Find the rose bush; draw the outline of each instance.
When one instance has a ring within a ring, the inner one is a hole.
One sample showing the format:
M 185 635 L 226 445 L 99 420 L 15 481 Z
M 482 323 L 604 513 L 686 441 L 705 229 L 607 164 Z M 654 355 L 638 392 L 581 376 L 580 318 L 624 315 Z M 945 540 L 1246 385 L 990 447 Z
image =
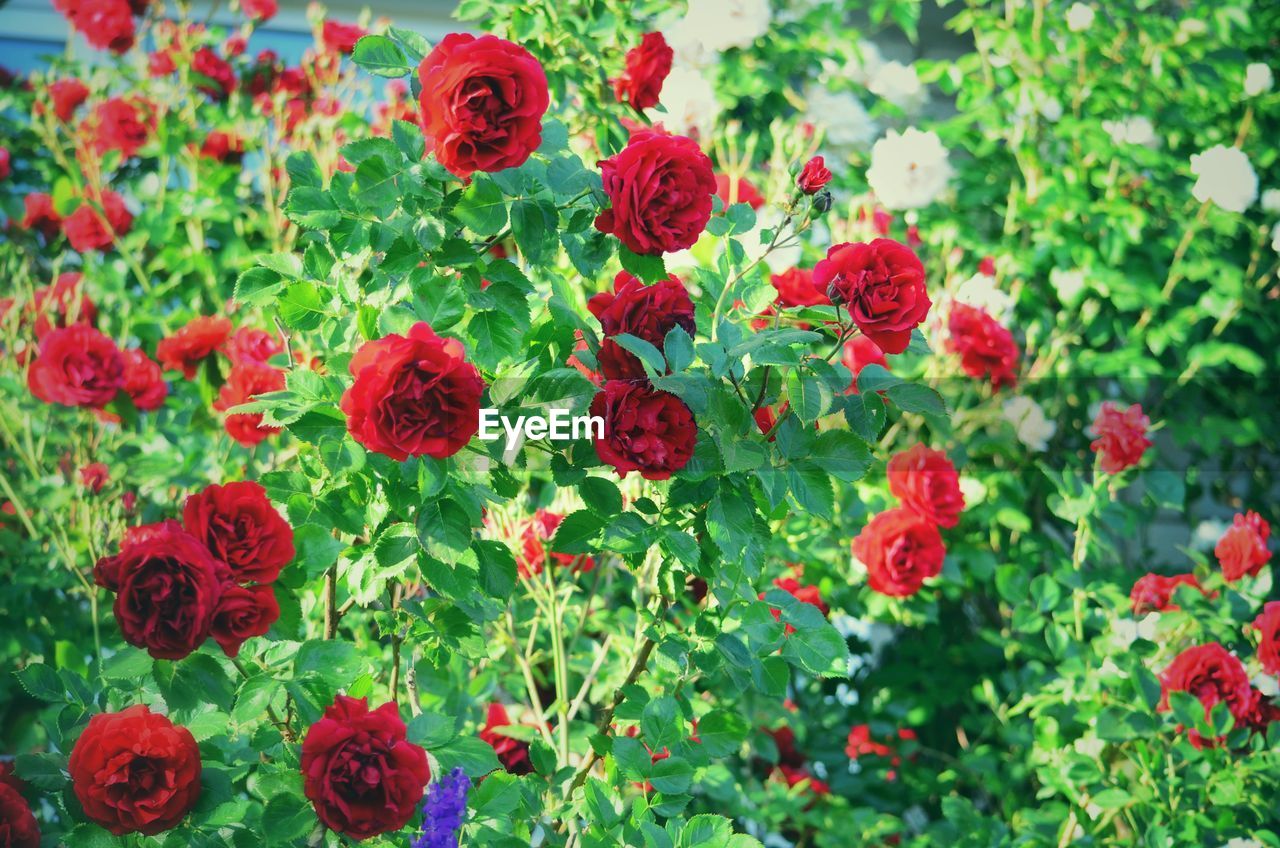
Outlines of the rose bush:
M 870 3 L 690 0 L 687 4 L 465 0 L 457 30 L 434 43 L 389 21 L 308 12 L 315 40 L 294 65 L 260 46 L 275 0 L 243 0 L 211 19 L 140 0 L 67 0 L 54 6 L 89 43 L 20 78 L 0 74 L 0 387 L 0 658 L 0 848 L 7 846 L 726 846 L 1280 845 L 1271 793 L 1280 781 L 1280 605 L 1271 580 L 1277 444 L 1268 384 L 1277 375 L 1277 97 L 1271 77 L 1280 10 L 1266 4 L 968 4 Z M 941 22 L 964 40 L 952 58 L 899 62 L 876 45 L 921 40 Z M 559 414 L 599 417 L 602 429 L 482 431 L 482 409 L 514 422 Z

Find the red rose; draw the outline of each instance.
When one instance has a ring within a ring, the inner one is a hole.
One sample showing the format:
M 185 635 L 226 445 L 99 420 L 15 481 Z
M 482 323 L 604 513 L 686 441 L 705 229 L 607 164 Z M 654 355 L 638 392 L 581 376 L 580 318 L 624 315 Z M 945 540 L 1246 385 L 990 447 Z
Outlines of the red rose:
M 775 729 L 762 728 L 774 741 L 778 754 L 777 764 L 793 768 L 801 768 L 807 764 L 807 758 L 798 749 L 794 731 L 789 725 L 783 725 Z
M 600 322 L 605 339 L 602 343 L 598 358 L 600 368 L 606 379 L 643 379 L 646 375 L 640 359 L 607 337 L 622 334 L 629 334 L 649 342 L 661 350 L 667 333 L 676 326 L 681 326 L 691 337 L 695 331 L 694 306 L 682 282 L 674 275 L 648 286 L 626 271 L 620 271 L 614 279 L 614 291 L 598 293 L 588 301 L 588 309 Z
M 651 32 L 644 35 L 640 45 L 630 50 L 625 56 L 625 69 L 622 75 L 612 81 L 615 97 L 619 103 L 627 102 L 637 109 L 646 109 L 658 105 L 663 83 L 671 71 L 674 54 L 661 32 Z
M 553 539 L 556 530 L 563 520 L 565 516 L 543 509 L 538 509 L 533 517 L 525 523 L 520 534 L 520 549 L 515 558 L 519 574 L 527 578 L 542 573 L 548 554 L 553 561 L 562 566 L 573 566 L 574 572 L 588 572 L 594 569 L 595 563 L 592 557 L 554 552 L 550 551 L 548 543 Z
M 1264 565 L 1269 562 L 1271 555 L 1268 545 L 1270 525 L 1255 512 L 1250 511 L 1243 515 L 1238 514 L 1234 517 L 1233 524 L 1217 542 L 1214 551 L 1226 580 L 1233 583 L 1245 576 L 1256 576 Z
M 1117 474 L 1139 463 L 1145 451 L 1152 443 L 1146 436 L 1150 421 L 1137 403 L 1122 411 L 1116 403 L 1108 401 L 1102 404 L 1093 423 L 1095 439 L 1091 444 L 1091 450 L 1101 456 L 1101 469 L 1108 474 Z
M 173 828 L 183 820 L 200 797 L 202 767 L 197 744 L 189 731 L 143 705 L 135 705 L 120 712 L 95 714 L 73 747 L 68 764 L 74 791 L 88 817 L 117 836 L 132 833 L 154 835 Z
M 819 588 L 817 586 L 801 584 L 798 580 L 793 577 L 776 578 L 772 585 L 790 594 L 799 601 L 814 606 L 826 617 L 829 613 L 829 606 L 822 600 Z M 781 620 L 781 609 L 771 608 L 771 612 L 776 622 Z M 795 628 L 790 624 L 785 624 L 784 635 L 789 635 L 795 632 Z M 763 592 L 758 595 L 759 600 L 765 600 L 767 593 Z
M 241 9 L 249 19 L 259 23 L 264 23 L 275 17 L 278 11 L 278 5 L 277 0 L 241 0 Z
M 88 87 L 78 79 L 71 78 L 52 82 L 47 89 L 53 105 L 53 114 L 61 121 L 65 123 L 70 121 L 77 107 L 81 105 L 88 97 L 90 92 Z
M 122 197 L 114 191 L 104 189 L 96 200 L 82 199 L 77 208 L 62 221 L 63 231 L 73 249 L 81 253 L 109 248 L 117 238 L 126 235 L 131 229 L 133 217 L 126 207 Z M 102 212 L 98 212 L 97 206 L 101 206 Z
M 17 787 L 13 784 L 18 783 L 17 779 L 1 775 L 7 779 L 0 779 L 0 848 L 39 848 L 41 839 L 40 830 L 28 804 Z
M 121 97 L 113 97 L 99 104 L 82 124 L 82 132 L 93 140 L 94 148 L 100 155 L 112 150 L 119 150 L 123 158 L 132 157 L 148 140 L 152 131 L 153 120 L 148 113 L 149 108 L 147 104 Z
M 11 174 L 11 154 L 7 148 L 0 146 L 0 180 L 6 179 Z
M 744 177 L 739 177 L 732 179 L 727 175 L 722 173 L 714 173 L 715 193 L 721 201 L 722 207 L 726 208 L 737 203 L 747 203 L 754 211 L 759 209 L 767 203 L 764 197 L 753 184 Z
M 156 659 L 182 659 L 199 647 L 208 635 L 227 572 L 199 540 L 185 531 L 176 521 L 170 520 L 130 530 L 122 541 L 119 554 L 100 559 L 94 569 L 95 582 L 116 593 L 114 612 L 125 640 L 134 646 L 144 648 Z
M 774 301 L 783 308 L 823 305 L 829 305 L 831 301 L 822 290 L 815 286 L 812 270 L 793 268 L 781 274 L 771 274 L 771 283 L 778 293 Z
M 1178 610 L 1178 606 L 1170 602 L 1178 586 L 1191 586 L 1208 597 L 1215 597 L 1217 592 L 1209 593 L 1199 583 L 1196 577 L 1190 573 L 1167 576 L 1150 573 L 1145 575 L 1135 582 L 1130 593 L 1131 608 L 1134 615 L 1144 615 L 1151 612 Z
M 815 286 L 821 291 L 825 291 L 832 300 L 845 306 L 854 324 L 886 353 L 895 354 L 903 352 L 909 344 L 912 330 L 926 318 L 931 305 L 926 289 L 923 265 L 911 249 L 896 241 L 880 238 L 867 243 L 842 243 L 830 248 L 826 258 L 818 262 L 813 273 Z
M 868 365 L 875 364 L 887 370 L 889 366 L 884 353 L 874 341 L 864 335 L 858 335 L 847 341 L 842 351 L 841 362 L 850 371 L 852 379 L 847 393 L 858 394 L 857 380 L 862 370 Z
M 206 137 L 199 148 L 200 156 L 222 162 L 237 164 L 242 160 L 245 150 L 243 141 L 239 136 L 223 131 L 212 131 Z
M 1259 642 L 1257 650 L 1257 658 L 1264 671 L 1272 675 L 1280 675 L 1280 601 L 1270 601 L 1264 605 L 1263 610 L 1252 623 L 1252 628 L 1259 632 Z
M 305 795 L 311 801 L 322 824 L 333 830 L 359 840 L 401 829 L 414 814 L 432 774 L 424 750 L 407 740 L 407 731 L 394 702 L 389 702 L 370 712 L 367 700 L 338 695 L 319 721 L 310 727 L 302 746 L 301 763 Z
M 1225 701 L 1238 727 L 1244 725 L 1255 707 L 1253 691 L 1247 672 L 1239 659 L 1216 642 L 1184 649 L 1161 674 L 1162 692 L 1160 710 L 1167 710 L 1169 694 L 1174 691 L 1187 691 L 1202 702 L 1207 717 L 1215 705 Z M 1214 744 L 1193 730 L 1188 733 L 1193 744 L 1197 747 Z
M 598 215 L 594 224 L 599 231 L 615 235 L 629 250 L 642 255 L 657 255 L 690 247 L 696 242 L 709 220 L 716 183 L 710 160 L 690 138 L 668 135 L 656 130 L 643 130 L 632 135 L 626 147 L 615 156 L 600 161 L 604 189 L 612 206 Z
M 210 634 L 228 657 L 236 657 L 243 643 L 253 637 L 265 635 L 280 615 L 280 609 L 271 585 L 243 586 L 231 584 L 224 586 L 212 621 Z
M 225 343 L 231 331 L 231 323 L 229 319 L 219 316 L 200 316 L 190 321 L 170 336 L 160 341 L 157 346 L 156 356 L 162 366 L 169 370 L 181 370 L 187 380 L 195 379 L 199 364 Z
M 234 364 L 213 405 L 214 410 L 224 412 L 236 406 L 250 402 L 258 395 L 269 392 L 284 390 L 286 386 L 285 372 L 273 367 L 253 362 L 243 361 Z M 281 428 L 262 425 L 263 413 L 235 413 L 226 415 L 223 427 L 235 441 L 246 446 L 252 446 L 279 432 Z
M 979 266 L 979 273 L 988 276 L 994 277 L 996 273 L 996 267 L 994 258 L 988 255 L 983 257 L 980 261 Z
M 62 219 L 54 209 L 52 198 L 49 193 L 28 193 L 24 198 L 24 214 L 20 226 L 25 229 L 40 231 L 48 241 L 53 239 L 61 229 Z
M 856 760 L 863 756 L 871 755 L 875 756 L 888 757 L 892 754 L 892 749 L 887 745 L 881 742 L 877 742 L 872 739 L 870 726 L 866 724 L 852 726 L 848 735 L 845 750 L 846 755 L 852 760 Z
M 125 368 L 123 388 L 139 411 L 152 411 L 162 406 L 168 393 L 167 383 L 163 380 L 163 373 L 159 365 L 137 349 L 130 349 L 122 352 Z
M 210 47 L 201 47 L 194 52 L 191 63 L 191 70 L 197 75 L 197 88 L 214 100 L 224 100 L 234 91 L 236 83 L 235 72 L 231 65 Z
M 465 180 L 475 171 L 494 172 L 522 165 L 540 145 L 542 118 L 549 105 L 548 83 L 542 65 L 524 48 L 492 35 L 475 36 L 455 33 L 446 36 L 420 64 L 418 72 L 422 87 L 420 101 L 424 131 L 441 166 Z
M 823 156 L 815 156 L 806 163 L 797 178 L 797 185 L 804 194 L 812 195 L 824 188 L 832 180 L 832 172 L 826 167 Z
M 277 579 L 282 568 L 294 558 L 293 530 L 271 504 L 263 487 L 254 481 L 241 481 L 209 486 L 186 499 L 183 512 L 183 526 L 186 531 L 201 541 L 213 555 L 228 566 L 237 582 L 271 583 Z
M 956 469 L 944 452 L 932 450 L 920 443 L 890 458 L 887 469 L 890 490 L 904 506 L 929 522 L 945 528 L 950 528 L 956 525 L 965 506 Z
M 347 55 L 351 55 L 358 40 L 366 35 L 368 31 L 356 24 L 348 24 L 332 21 L 325 21 L 322 26 L 321 39 L 324 46 L 327 50 Z
M 590 404 L 590 415 L 604 419 L 604 436 L 595 440 L 595 450 L 601 461 L 614 467 L 620 478 L 635 470 L 648 480 L 665 480 L 685 466 L 692 457 L 697 437 L 697 428 L 693 414 L 679 397 L 641 382 L 610 380 L 605 382 Z
M 134 44 L 135 28 L 132 8 L 127 0 L 55 0 L 54 7 L 64 15 L 76 30 L 84 36 L 90 45 L 98 49 L 108 49 L 117 54 L 125 52 Z
M 969 376 L 979 379 L 988 378 L 994 390 L 1016 384 L 1020 353 L 1011 333 L 984 310 L 961 303 L 953 303 L 948 318 L 948 336 L 947 343 L 949 350 L 961 357 L 961 367 Z
M 109 467 L 103 462 L 94 462 L 80 468 L 79 473 L 82 485 L 94 494 L 100 493 L 109 480 Z
M 528 742 L 504 735 L 498 731 L 512 724 L 502 703 L 492 702 L 488 707 L 485 726 L 478 733 L 479 738 L 492 747 L 504 769 L 513 775 L 524 775 L 532 773 L 533 769 L 529 755 L 530 746 Z
M 779 766 L 777 771 L 782 775 L 788 787 L 794 788 L 803 784 L 807 786 L 807 792 L 813 797 L 805 809 L 810 809 L 820 798 L 832 794 L 828 783 L 814 776 L 804 769 L 796 769 L 786 766 Z
M 284 346 L 276 336 L 264 330 L 247 327 L 240 327 L 223 343 L 222 350 L 233 363 L 246 361 L 266 364 L 272 356 L 284 352 Z
M 877 514 L 852 542 L 853 555 L 867 567 L 868 585 L 872 590 L 894 597 L 907 597 L 919 591 L 924 581 L 940 574 L 945 556 L 945 550 L 937 527 L 905 508 L 896 508 Z
M 450 457 L 462 449 L 478 430 L 480 400 L 486 386 L 475 367 L 465 359 L 462 343 L 437 336 L 427 323 L 419 322 L 404 336 L 393 334 L 363 344 L 348 366 L 355 380 L 340 400 L 352 437 L 366 448 L 401 462 L 410 456 Z
M 124 360 L 115 343 L 94 328 L 78 323 L 68 327 L 51 330 L 40 342 L 38 357 L 27 372 L 28 386 L 34 396 L 45 402 L 71 406 L 102 408 L 112 401 L 124 383 Z

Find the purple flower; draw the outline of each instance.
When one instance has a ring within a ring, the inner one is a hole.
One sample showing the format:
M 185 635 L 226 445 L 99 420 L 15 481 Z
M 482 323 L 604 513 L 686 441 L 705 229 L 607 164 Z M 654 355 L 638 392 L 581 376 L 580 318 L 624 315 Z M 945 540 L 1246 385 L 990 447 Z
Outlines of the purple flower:
M 471 783 L 461 767 L 457 767 L 439 781 L 430 785 L 423 806 L 423 816 L 422 835 L 411 844 L 411 848 L 458 848 L 458 832 L 466 815 L 466 799 Z

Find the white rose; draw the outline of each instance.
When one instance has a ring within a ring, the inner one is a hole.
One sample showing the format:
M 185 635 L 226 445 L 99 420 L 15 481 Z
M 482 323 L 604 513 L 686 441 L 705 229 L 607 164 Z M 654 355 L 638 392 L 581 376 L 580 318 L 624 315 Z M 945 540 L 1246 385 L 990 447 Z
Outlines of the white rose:
M 900 133 L 892 129 L 872 147 L 871 165 L 866 174 L 867 181 L 880 202 L 890 210 L 918 209 L 933 203 L 946 188 L 952 173 L 947 151 L 934 131 L 923 132 L 912 127 Z
M 1264 211 L 1270 213 L 1275 213 L 1280 212 L 1280 189 L 1271 188 L 1262 192 L 1261 197 L 1261 206 Z
M 1116 144 L 1132 144 L 1150 147 L 1155 147 L 1157 142 L 1152 122 L 1144 116 L 1132 116 L 1120 121 L 1103 121 L 1102 126 Z
M 714 52 L 719 52 L 736 47 L 745 49 L 768 30 L 771 18 L 771 10 L 768 0 L 690 0 L 685 17 L 678 26 L 697 34 L 697 38 L 705 49 Z
M 850 92 L 832 92 L 824 88 L 814 87 L 806 91 L 806 108 L 805 119 L 816 126 L 825 129 L 825 142 L 836 149 L 864 149 L 871 144 L 878 132 L 878 127 L 859 99 Z
M 1091 27 L 1095 18 L 1095 10 L 1090 6 L 1076 1 L 1068 10 L 1066 16 L 1066 22 L 1069 30 L 1073 32 L 1083 32 Z
M 1019 395 L 1008 399 L 1002 404 L 1002 417 L 1014 427 L 1018 440 L 1033 451 L 1043 451 L 1047 449 L 1048 441 L 1056 432 L 1056 423 L 1047 418 L 1039 404 L 1029 397 Z
M 1084 272 L 1079 269 L 1066 270 L 1054 267 L 1050 272 L 1050 283 L 1061 301 L 1066 304 L 1073 304 L 1084 290 L 1086 282 Z
M 1273 83 L 1273 73 L 1269 66 L 1261 63 L 1251 63 L 1246 68 L 1244 84 L 1244 89 L 1246 96 L 1255 97 L 1271 90 Z
M 695 131 L 704 138 L 709 135 L 721 110 L 711 83 L 704 75 L 685 67 L 676 67 L 671 71 L 662 88 L 660 103 L 666 112 L 650 109 L 646 111 L 653 122 L 661 122 L 671 132 L 688 135 Z
M 1198 178 L 1192 190 L 1193 196 L 1200 201 L 1211 201 L 1225 211 L 1241 213 L 1257 198 L 1259 180 L 1246 154 L 1238 148 L 1216 145 L 1207 151 L 1191 156 L 1191 170 Z
M 913 66 L 894 61 L 884 63 L 875 71 L 868 84 L 869 90 L 876 95 L 905 110 L 911 110 L 923 105 L 927 96 L 916 70 Z
M 880 50 L 874 43 L 867 41 L 860 41 L 855 48 L 855 55 L 845 65 L 844 74 L 853 81 L 861 85 L 869 87 L 873 78 L 884 64 L 885 60 Z

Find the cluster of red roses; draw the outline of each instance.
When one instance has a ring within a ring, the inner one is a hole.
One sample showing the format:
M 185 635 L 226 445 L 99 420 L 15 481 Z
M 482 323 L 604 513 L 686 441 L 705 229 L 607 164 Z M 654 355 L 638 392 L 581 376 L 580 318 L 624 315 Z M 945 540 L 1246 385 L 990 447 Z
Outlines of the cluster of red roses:
M 901 765 L 901 757 L 896 748 L 887 743 L 873 740 L 870 725 L 862 724 L 852 727 L 848 736 L 845 751 L 851 760 L 855 761 L 864 756 L 875 756 L 889 760 L 890 768 L 885 774 L 885 778 L 890 781 L 896 780 L 897 774 L 896 769 Z M 913 743 L 917 738 L 915 731 L 909 728 L 899 728 L 896 733 L 898 742 Z
M 889 596 L 904 597 L 916 594 L 926 580 L 939 574 L 945 558 L 945 548 L 938 528 L 954 528 L 965 505 L 956 469 L 945 453 L 919 444 L 894 456 L 886 466 L 890 490 L 901 502 L 902 506 L 880 513 L 869 521 L 852 543 L 853 555 L 867 568 L 869 588 Z
M 149 0 L 54 0 L 54 6 L 92 46 L 119 54 L 133 46 L 136 36 L 134 16 L 144 15 L 150 4 Z
M 1231 583 L 1248 576 L 1256 576 L 1271 558 L 1268 542 L 1270 535 L 1270 524 L 1254 511 L 1235 515 L 1232 524 L 1223 534 L 1215 545 L 1214 552 L 1226 582 Z M 1144 615 L 1151 612 L 1175 611 L 1180 608 L 1172 602 L 1178 586 L 1189 586 L 1209 598 L 1216 598 L 1219 592 L 1206 589 L 1193 572 L 1166 576 L 1150 572 L 1135 582 L 1129 594 L 1133 615 Z M 1264 630 L 1260 617 L 1256 624 L 1260 630 Z M 1278 647 L 1268 651 L 1280 651 Z
M 272 585 L 295 554 L 292 526 L 279 515 L 258 482 L 244 481 L 210 486 L 186 499 L 181 523 L 171 520 L 127 529 L 117 554 L 101 558 L 94 567 L 94 581 L 115 594 L 114 613 L 126 641 L 161 659 L 181 660 L 211 636 L 228 656 L 235 657 L 246 639 L 265 634 L 280 613 Z

